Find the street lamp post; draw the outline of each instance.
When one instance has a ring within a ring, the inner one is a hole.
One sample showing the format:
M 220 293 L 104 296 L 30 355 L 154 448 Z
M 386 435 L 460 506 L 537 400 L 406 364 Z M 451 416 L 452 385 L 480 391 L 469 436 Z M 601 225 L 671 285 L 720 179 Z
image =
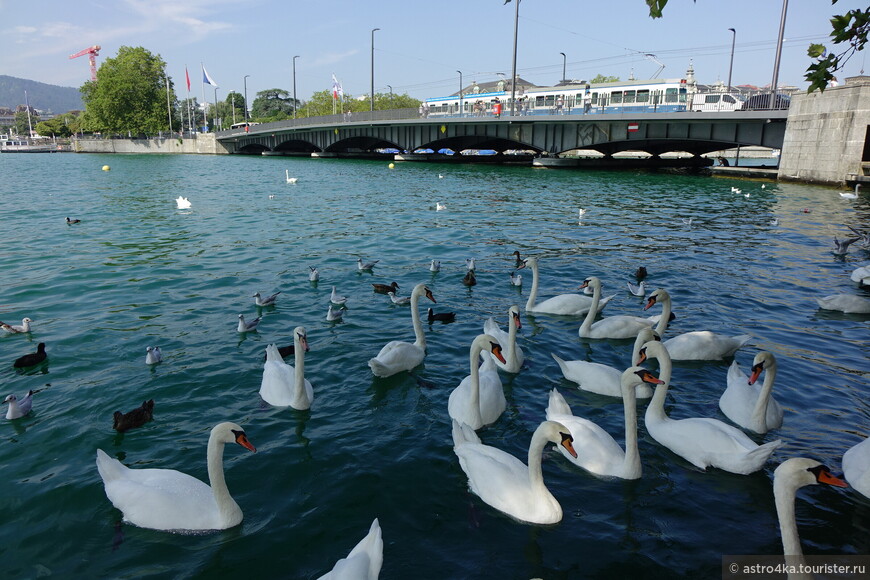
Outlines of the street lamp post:
M 298 103 L 296 91 L 296 67 L 295 63 L 297 58 L 300 56 L 298 55 L 292 57 L 293 89 L 293 107 L 294 109 L 293 114 L 294 120 L 297 116 L 297 109 Z
M 459 74 L 459 115 L 461 118 L 463 111 L 463 88 L 462 73 L 460 70 L 456 70 Z
M 771 102 L 770 107 L 772 108 L 776 106 L 776 102 L 775 102 L 781 56 L 786 18 L 788 4 L 788 0 L 783 0 L 780 26 L 779 31 L 775 58 L 773 75 L 771 83 Z
M 521 0 L 516 0 L 515 5 L 515 24 L 514 29 L 513 52 L 512 77 L 511 86 L 511 116 L 514 116 L 515 112 L 516 98 L 516 83 L 517 79 L 516 68 L 517 51 L 518 21 L 519 6 Z
M 248 119 L 247 96 L 246 79 L 251 75 L 245 75 L 243 79 L 244 85 L 244 120 L 247 124 Z
M 374 110 L 374 33 L 380 30 L 379 28 L 375 28 L 371 30 L 371 84 L 370 105 L 370 109 L 372 113 Z
M 563 69 L 562 82 L 566 82 L 566 54 L 563 52 L 558 53 L 563 57 Z
M 732 43 L 730 61 L 729 67 L 728 84 L 728 91 L 731 91 L 732 74 L 733 66 L 734 53 L 736 37 L 736 32 L 735 28 L 729 28 L 728 30 L 732 32 Z
M 392 86 L 388 84 L 387 86 L 390 92 L 390 105 L 392 108 L 393 104 L 393 90 Z

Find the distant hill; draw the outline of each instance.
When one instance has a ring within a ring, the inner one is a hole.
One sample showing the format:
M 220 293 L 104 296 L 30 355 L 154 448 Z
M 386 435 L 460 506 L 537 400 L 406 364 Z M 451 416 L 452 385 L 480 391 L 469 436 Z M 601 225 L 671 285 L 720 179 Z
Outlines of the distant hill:
M 14 108 L 25 103 L 25 89 L 27 93 L 27 99 L 30 105 L 36 109 L 43 111 L 50 111 L 55 114 L 61 114 L 73 110 L 83 110 L 84 108 L 78 88 L 70 87 L 63 87 L 4 75 L 0 75 L 0 107 Z

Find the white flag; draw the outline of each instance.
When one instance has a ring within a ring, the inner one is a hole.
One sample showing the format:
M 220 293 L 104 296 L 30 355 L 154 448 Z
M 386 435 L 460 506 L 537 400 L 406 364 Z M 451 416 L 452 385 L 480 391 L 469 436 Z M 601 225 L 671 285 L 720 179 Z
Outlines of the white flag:
M 202 68 L 203 76 L 203 83 L 212 85 L 216 88 L 220 88 L 219 87 L 216 82 L 212 79 L 206 70 L 203 64 Z

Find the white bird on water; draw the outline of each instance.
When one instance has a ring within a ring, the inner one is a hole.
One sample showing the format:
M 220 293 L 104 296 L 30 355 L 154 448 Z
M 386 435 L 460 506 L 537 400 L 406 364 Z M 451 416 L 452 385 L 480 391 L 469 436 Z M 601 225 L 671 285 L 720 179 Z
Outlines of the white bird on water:
M 337 305 L 343 305 L 347 302 L 347 297 L 339 295 L 336 290 L 336 286 L 332 286 L 332 289 L 330 299 L 330 303 Z
M 31 327 L 30 323 L 33 321 L 28 317 L 22 319 L 22 325 L 12 325 L 0 322 L 0 329 L 1 329 L 8 333 L 26 333 L 31 332 Z
M 290 177 L 289 174 L 289 170 L 285 169 L 285 173 L 286 183 L 291 184 L 295 184 L 299 178 L 295 177 Z
M 157 364 L 161 362 L 163 358 L 159 346 L 151 347 L 150 345 L 146 350 L 146 356 L 145 363 L 149 365 Z
M 641 281 L 638 285 L 635 285 L 630 282 L 627 282 L 627 286 L 630 293 L 636 296 L 640 296 L 641 297 L 645 296 L 645 282 Z
M 317 282 L 319 279 L 319 273 L 317 268 L 309 266 L 309 281 L 313 282 Z
M 328 307 L 328 311 L 326 316 L 326 320 L 330 322 L 338 321 L 342 320 L 344 312 L 346 309 L 343 305 L 337 308 L 333 308 L 333 304 L 330 303 Z
M 429 269 L 432 272 L 436 272 L 440 271 L 441 266 L 441 262 L 433 259 L 431 262 Z
M 361 258 L 358 258 L 358 271 L 365 271 L 372 270 L 379 261 L 380 260 L 376 260 L 371 262 L 363 262 Z
M 264 298 L 257 292 L 251 297 L 254 297 L 256 306 L 263 307 L 267 306 L 271 306 L 275 304 L 277 297 L 282 291 L 279 291 L 275 293 Z
M 436 211 L 440 211 L 445 210 L 447 209 L 445 204 L 443 204 L 440 202 L 436 202 Z
M 8 395 L 3 402 L 9 404 L 6 416 L 6 420 L 13 420 L 27 415 L 32 410 L 32 396 L 35 392 L 31 389 L 27 394 L 19 400 L 14 394 Z
M 400 297 L 396 295 L 393 291 L 387 293 L 394 304 L 402 305 L 409 304 L 411 299 L 411 296 Z
M 237 316 L 239 320 L 237 330 L 239 332 L 250 332 L 256 330 L 261 320 L 261 317 L 258 317 L 252 321 L 246 322 L 242 313 Z
M 465 260 L 466 266 L 468 271 L 474 271 L 475 269 L 475 258 L 466 258 Z
M 515 272 L 511 272 L 510 275 L 510 280 L 512 285 L 515 286 L 522 286 L 522 275 L 520 274 L 516 274 Z
M 180 196 L 176 200 L 178 210 L 179 209 L 189 209 L 192 205 L 188 198 Z

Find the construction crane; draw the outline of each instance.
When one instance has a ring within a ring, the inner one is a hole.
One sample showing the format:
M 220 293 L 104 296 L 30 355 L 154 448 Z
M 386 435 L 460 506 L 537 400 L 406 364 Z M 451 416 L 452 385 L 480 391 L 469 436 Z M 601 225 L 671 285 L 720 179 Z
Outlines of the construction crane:
M 68 56 L 72 59 L 86 55 L 89 56 L 91 75 L 92 81 L 96 81 L 96 56 L 98 56 L 101 49 L 100 45 L 95 45 Z

